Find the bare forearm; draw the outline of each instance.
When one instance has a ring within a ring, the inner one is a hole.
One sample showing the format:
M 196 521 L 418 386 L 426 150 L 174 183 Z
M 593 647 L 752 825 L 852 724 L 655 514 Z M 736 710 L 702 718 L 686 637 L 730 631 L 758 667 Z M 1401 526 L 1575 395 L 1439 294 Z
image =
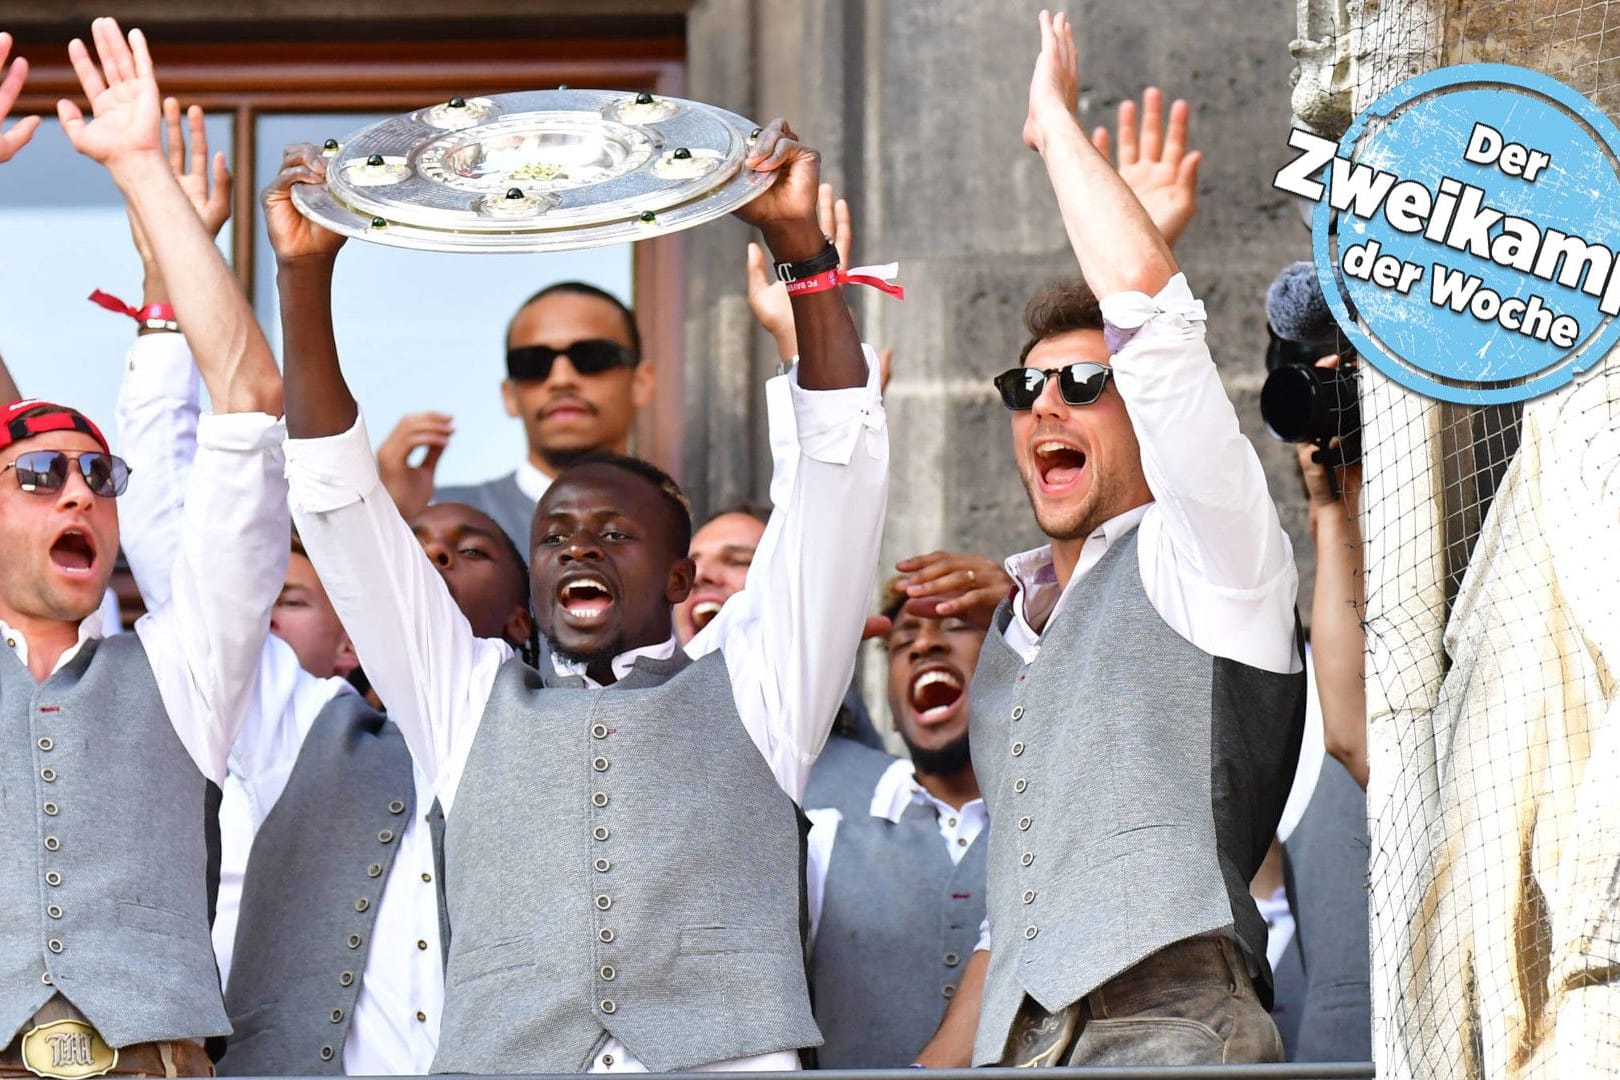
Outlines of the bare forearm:
M 319 438 L 340 434 L 352 428 L 358 415 L 357 406 L 340 368 L 333 329 L 331 295 L 333 263 L 327 259 L 280 268 L 278 276 L 282 318 L 288 431 L 291 438 Z
M 831 289 L 821 292 L 795 295 L 791 298 L 799 359 L 798 378 L 800 387 L 809 390 L 841 389 L 865 385 L 869 375 L 858 332 L 840 290 Z M 816 223 L 812 221 L 799 226 L 774 229 L 764 237 L 776 261 L 799 261 L 813 257 L 824 249 L 826 240 Z
M 916 1062 L 930 1068 L 967 1068 L 972 1066 L 972 1055 L 990 953 L 984 949 L 973 952 L 936 1033 L 915 1057 Z
M 151 244 L 154 262 L 168 289 L 216 412 L 259 412 L 281 415 L 281 381 L 269 348 L 244 293 L 160 153 L 133 155 L 108 167 Z
M 1131 190 L 1071 118 L 1052 122 L 1040 149 L 1057 198 L 1064 225 L 1084 277 L 1098 296 L 1136 290 L 1153 296 L 1179 269 L 1169 245 Z
M 1363 658 L 1365 643 L 1361 622 L 1363 603 L 1362 546 L 1359 528 L 1342 504 L 1312 509 L 1315 522 L 1317 567 L 1313 598 L 1312 656 L 1324 727 L 1324 741 L 1330 753 L 1341 761 L 1363 788 L 1367 784 L 1366 705 Z

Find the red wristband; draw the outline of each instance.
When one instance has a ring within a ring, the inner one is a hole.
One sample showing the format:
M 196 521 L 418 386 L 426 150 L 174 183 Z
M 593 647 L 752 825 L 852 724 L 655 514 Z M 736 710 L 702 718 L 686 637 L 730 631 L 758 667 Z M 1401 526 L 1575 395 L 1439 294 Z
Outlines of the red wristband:
M 138 309 L 118 298 L 98 289 L 89 296 L 90 301 L 111 311 L 126 315 L 144 325 L 150 320 L 169 322 L 175 321 L 174 309 L 168 303 L 152 303 Z
M 878 266 L 855 267 L 848 271 L 836 268 L 812 276 L 786 283 L 786 287 L 790 296 L 824 292 L 846 284 L 856 284 L 875 288 L 898 299 L 904 299 L 904 288 L 892 281 L 898 272 L 898 263 L 891 263 Z

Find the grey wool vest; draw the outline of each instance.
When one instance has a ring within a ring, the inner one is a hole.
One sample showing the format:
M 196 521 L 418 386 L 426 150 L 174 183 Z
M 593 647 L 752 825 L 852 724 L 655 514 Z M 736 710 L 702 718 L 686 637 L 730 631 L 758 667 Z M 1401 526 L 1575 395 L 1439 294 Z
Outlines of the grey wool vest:
M 323 708 L 306 736 L 284 790 L 256 834 L 246 870 L 226 1004 L 234 1029 L 218 1068 L 219 1075 L 342 1075 L 343 1049 L 361 987 L 375 919 L 406 823 L 416 807 L 411 758 L 400 731 L 355 694 L 341 693 Z
M 211 1037 L 229 1032 L 209 936 L 204 827 L 206 781 L 175 734 L 138 636 L 130 633 L 86 643 L 72 661 L 39 685 L 9 648 L 0 647 L 0 911 L 0 1042 L 8 1042 L 55 992 L 78 1008 L 113 1048 L 151 1041 Z
M 723 657 L 716 652 L 692 664 L 643 660 L 613 687 L 544 686 L 535 671 L 514 660 L 500 670 L 446 825 L 446 893 L 453 932 L 435 1073 L 560 1073 L 586 1070 L 597 1047 L 611 1034 L 653 1072 L 812 1046 L 821 1041 L 810 1011 L 800 927 L 803 894 L 801 817 L 740 723 Z
M 866 812 L 840 821 L 825 879 L 820 921 L 810 961 L 815 1016 L 826 1040 L 816 1056 L 820 1068 L 904 1068 L 935 1032 L 976 943 L 985 911 L 986 837 L 979 838 L 954 865 L 943 843 L 933 807 L 912 803 L 896 824 Z
M 988 878 L 993 952 L 974 1055 L 976 1064 L 998 1060 L 1025 993 L 1049 1011 L 1069 1005 L 1170 943 L 1229 927 L 1258 970 L 1260 995 L 1269 1002 L 1266 929 L 1248 890 L 1277 826 L 1297 760 L 1304 719 L 1305 675 L 1273 674 L 1203 652 L 1162 621 L 1142 587 L 1135 530 L 1113 545 L 1079 582 L 1043 632 L 1038 657 L 1027 666 L 1003 639 L 1012 608 L 1004 601 L 985 642 L 970 690 L 972 756 L 991 816 Z
M 802 802 L 805 809 L 831 808 L 839 810 L 845 819 L 868 816 L 874 789 L 878 781 L 896 758 L 866 745 L 852 737 L 834 734 L 830 736 L 810 772 Z

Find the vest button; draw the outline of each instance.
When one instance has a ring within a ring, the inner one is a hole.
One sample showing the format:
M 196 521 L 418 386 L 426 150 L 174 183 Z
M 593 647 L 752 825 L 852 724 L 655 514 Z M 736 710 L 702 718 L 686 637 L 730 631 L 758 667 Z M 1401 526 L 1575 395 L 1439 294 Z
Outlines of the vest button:
M 600 978 L 604 981 L 613 981 L 616 976 L 616 970 L 610 965 L 603 965 L 600 970 Z
M 1011 754 L 1016 757 L 1021 756 L 1025 748 L 1023 741 L 1015 741 L 1011 747 Z
M 605 858 L 599 858 L 594 861 L 594 868 L 597 872 L 604 873 L 610 869 L 611 865 L 610 861 Z
M 330 1022 L 334 1024 L 340 1023 L 343 1018 L 343 1013 L 341 1009 L 333 1009 L 330 1015 Z
M 952 997 L 956 989 L 955 985 L 947 984 L 942 987 L 942 996 L 948 999 Z
M 603 999 L 600 1004 L 600 1008 L 603 1013 L 611 1015 L 616 1012 L 616 1005 L 614 1001 L 610 999 Z
M 1032 940 L 1037 936 L 1038 930 L 1036 926 L 1031 925 L 1026 928 L 1024 935 L 1027 940 Z
M 605 739 L 608 733 L 606 725 L 601 723 L 597 723 L 592 725 L 591 732 L 592 737 L 599 740 Z
M 58 905 L 52 904 L 47 907 L 47 913 L 51 919 L 58 919 L 62 918 L 63 912 L 62 908 Z
M 358 934 L 350 934 L 347 939 L 347 945 L 351 950 L 358 949 L 362 943 L 362 937 Z
M 1014 707 L 1011 712 L 1011 718 L 1016 721 L 1020 719 L 1024 712 L 1024 708 L 1020 705 Z
M 60 939 L 52 938 L 48 941 L 47 946 L 52 953 L 61 954 L 64 950 L 64 944 Z
M 1023 794 L 1027 789 L 1028 784 L 1026 778 L 1019 778 L 1014 783 L 1013 788 L 1015 793 Z
M 393 800 L 388 805 L 388 809 L 391 814 L 397 815 L 402 814 L 405 810 L 405 803 L 400 800 Z
M 41 978 L 43 985 L 53 985 L 53 979 L 49 971 L 42 973 Z
M 380 863 L 374 863 L 369 865 L 366 872 L 368 877 L 375 878 L 381 875 L 383 867 Z
M 54 746 L 53 740 L 48 737 L 40 737 L 37 742 L 38 747 L 41 751 L 48 752 L 52 750 Z
M 53 783 L 57 778 L 57 772 L 52 768 L 47 767 L 41 770 L 40 774 L 43 781 L 47 783 Z
M 333 1059 L 334 1055 L 334 1049 L 331 1045 L 321 1046 L 320 1053 L 320 1058 L 324 1061 L 329 1061 Z
M 1023 866 L 1028 867 L 1034 862 L 1034 854 L 1031 852 L 1025 852 L 1021 857 L 1020 861 Z
M 47 802 L 43 804 L 43 812 L 48 816 L 56 816 L 59 811 L 58 805 L 53 802 Z
M 595 899 L 595 906 L 600 910 L 609 910 L 613 904 L 610 896 L 606 894 L 600 894 Z
M 53 870 L 47 872 L 45 876 L 46 883 L 54 888 L 61 885 L 62 878 L 59 872 Z
M 595 792 L 592 797 L 592 801 L 593 805 L 599 808 L 607 807 L 610 798 L 606 792 Z
M 48 850 L 53 852 L 58 850 L 60 846 L 60 842 L 56 836 L 47 836 L 44 840 L 44 847 Z
M 370 905 L 369 899 L 365 897 L 360 897 L 355 902 L 355 910 L 362 913 L 368 910 Z
M 598 826 L 593 829 L 593 838 L 598 841 L 604 841 L 608 840 L 611 834 L 609 828 L 605 826 Z
M 1022 899 L 1024 904 L 1030 904 L 1034 901 L 1036 894 L 1034 890 L 1026 890 L 1023 894 Z
M 598 772 L 606 772 L 610 765 L 607 758 L 599 756 L 592 760 L 592 768 Z
M 1019 818 L 1017 825 L 1018 829 L 1022 831 L 1026 831 L 1031 827 L 1032 819 L 1027 816 Z
M 340 986 L 347 988 L 352 985 L 355 977 L 353 972 L 346 971 L 341 973 L 339 980 Z
M 377 834 L 377 838 L 380 843 L 387 844 L 391 842 L 394 837 L 394 833 L 389 829 L 383 829 Z
M 959 962 L 959 955 L 954 952 L 947 952 L 944 956 L 944 963 L 949 967 L 955 967 Z
M 615 939 L 615 932 L 609 928 L 604 928 L 599 931 L 598 936 L 599 940 L 603 943 L 612 943 Z

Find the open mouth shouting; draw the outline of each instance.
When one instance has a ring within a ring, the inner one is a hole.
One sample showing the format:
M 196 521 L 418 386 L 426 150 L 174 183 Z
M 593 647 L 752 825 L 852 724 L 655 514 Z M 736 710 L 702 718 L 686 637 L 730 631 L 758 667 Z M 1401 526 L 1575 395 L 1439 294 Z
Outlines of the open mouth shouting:
M 71 526 L 62 531 L 52 543 L 49 552 L 52 563 L 58 570 L 72 577 L 93 578 L 97 560 L 96 544 L 92 533 L 86 528 Z
M 943 724 L 957 714 L 962 704 L 967 680 L 965 674 L 948 662 L 939 661 L 922 665 L 911 676 L 908 699 L 919 727 L 930 727 Z
M 612 588 L 604 577 L 594 571 L 583 571 L 566 577 L 558 584 L 557 605 L 570 624 L 583 629 L 599 627 L 604 623 L 616 600 Z
M 1087 460 L 1087 453 L 1072 442 L 1051 437 L 1039 437 L 1034 441 L 1032 457 L 1042 493 L 1050 495 L 1061 495 L 1073 491 L 1079 484 L 1083 476 Z
M 720 611 L 725 599 L 712 593 L 706 593 L 700 596 L 694 597 L 690 603 L 690 618 L 695 630 L 700 631 L 710 623 Z

